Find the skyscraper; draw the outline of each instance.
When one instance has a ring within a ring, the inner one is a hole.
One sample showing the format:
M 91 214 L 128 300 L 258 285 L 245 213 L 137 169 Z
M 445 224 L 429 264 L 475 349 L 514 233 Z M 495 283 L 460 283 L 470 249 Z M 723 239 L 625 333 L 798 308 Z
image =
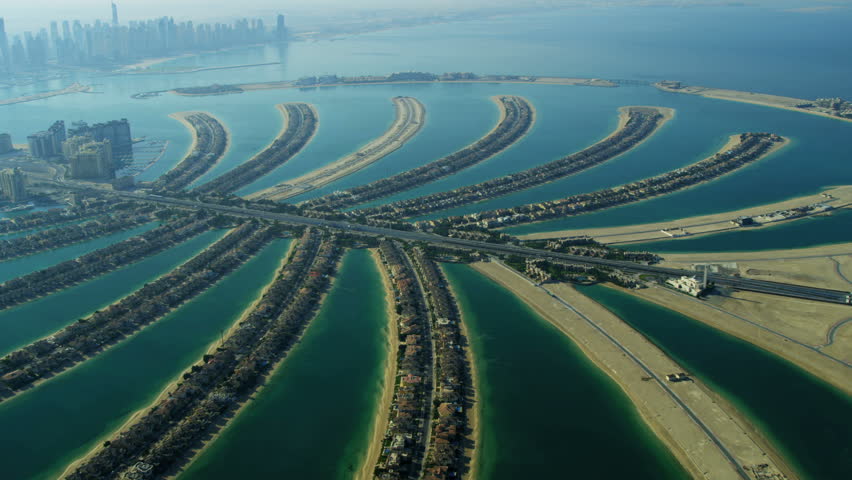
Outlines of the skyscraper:
M 112 149 L 109 140 L 105 140 L 101 142 L 91 142 L 82 146 L 77 153 L 73 154 L 69 160 L 71 177 L 77 179 L 115 179 L 115 169 L 112 154 Z
M 0 133 L 0 154 L 5 154 L 10 152 L 14 150 L 14 147 L 12 142 L 11 137 L 8 133 Z
M 5 31 L 5 26 L 4 19 L 0 16 L 0 54 L 3 58 L 3 65 L 6 71 L 11 71 L 12 63 L 11 54 L 8 41 L 7 35 Z
M 2 192 L 3 196 L 13 202 L 25 200 L 27 196 L 25 186 L 24 176 L 19 167 L 16 168 L 3 170 L 0 174 L 0 189 Z
M 287 36 L 287 31 L 285 23 L 285 19 L 284 15 L 280 14 L 277 17 L 277 23 L 276 27 L 275 36 L 278 41 L 282 41 L 286 40 Z
M 118 26 L 119 22 L 118 17 L 117 7 L 115 3 L 111 3 L 112 17 L 112 25 L 114 26 Z

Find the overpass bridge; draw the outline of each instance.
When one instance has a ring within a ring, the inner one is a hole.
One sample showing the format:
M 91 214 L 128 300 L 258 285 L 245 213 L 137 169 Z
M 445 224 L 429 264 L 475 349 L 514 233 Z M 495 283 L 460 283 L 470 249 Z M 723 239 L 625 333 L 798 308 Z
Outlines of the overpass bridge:
M 507 244 L 500 244 L 446 237 L 418 231 L 405 231 L 339 221 L 313 218 L 241 207 L 237 207 L 133 192 L 107 191 L 62 183 L 64 187 L 101 194 L 109 193 L 127 199 L 165 204 L 192 209 L 204 209 L 242 217 L 267 219 L 294 225 L 330 228 L 370 235 L 381 236 L 453 247 L 502 254 L 510 254 L 596 266 L 609 267 L 631 272 L 671 276 L 691 276 L 700 273 L 695 271 L 640 264 L 624 261 L 588 257 L 547 251 Z M 709 274 L 707 279 L 718 285 L 748 291 L 837 304 L 852 304 L 852 292 L 715 274 Z

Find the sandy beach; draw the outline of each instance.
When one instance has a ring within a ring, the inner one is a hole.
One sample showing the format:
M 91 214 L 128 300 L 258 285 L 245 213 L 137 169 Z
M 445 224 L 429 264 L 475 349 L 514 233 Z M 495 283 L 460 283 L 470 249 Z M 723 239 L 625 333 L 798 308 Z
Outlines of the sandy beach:
M 195 114 L 205 114 L 216 120 L 224 129 L 227 137 L 224 151 L 218 160 L 210 167 L 209 171 L 216 167 L 227 154 L 231 146 L 232 136 L 228 126 L 213 114 L 206 111 L 188 111 L 184 112 L 176 112 L 169 115 L 169 117 L 177 120 L 183 124 L 190 132 L 192 136 L 192 142 L 188 149 L 181 162 L 196 149 L 198 142 L 198 132 L 187 119 L 188 116 Z M 180 162 L 173 167 L 174 169 Z
M 753 465 L 769 463 L 772 469 L 786 473 L 790 479 L 796 478 L 777 456 L 755 433 L 748 423 L 736 410 L 713 394 L 699 380 L 672 384 L 665 381 L 664 375 L 685 370 L 620 319 L 598 304 L 566 284 L 548 284 L 540 288 L 512 270 L 496 262 L 472 264 L 474 268 L 509 289 L 540 315 L 570 337 L 593 362 L 613 379 L 630 398 L 644 420 L 695 478 L 740 479 L 737 465 Z M 558 298 L 570 304 L 573 310 L 566 307 Z M 714 440 L 724 446 L 724 450 L 715 444 Z
M 825 117 L 841 121 L 852 122 L 852 119 L 839 117 L 814 108 L 800 108 L 796 105 L 811 104 L 810 100 L 759 93 L 695 86 L 684 86 L 678 89 L 664 86 L 660 84 L 653 85 L 662 91 L 702 96 L 707 98 L 745 103 L 781 109 Z
M 394 386 L 397 369 L 397 353 L 399 349 L 399 342 L 397 320 L 395 309 L 394 291 L 390 279 L 377 249 L 370 249 L 371 255 L 381 275 L 383 287 L 385 292 L 386 314 L 388 320 L 387 349 L 387 355 L 384 372 L 384 384 L 372 430 L 369 447 L 363 461 L 355 476 L 355 480 L 372 480 L 374 469 L 380 456 L 382 443 L 388 426 L 390 409 L 394 394 Z
M 463 479 L 473 480 L 477 479 L 477 475 L 479 460 L 479 444 L 481 437 L 481 427 L 482 405 L 477 394 L 480 390 L 480 384 L 469 330 L 467 326 L 463 311 L 459 307 L 461 333 L 465 341 L 465 353 L 470 372 L 472 387 L 467 400 L 473 404 L 467 408 L 467 421 L 470 432 L 467 437 L 468 446 L 465 450 L 465 455 L 470 459 L 467 472 L 462 475 Z M 459 298 L 452 285 L 448 282 L 447 286 L 455 299 Z
M 396 97 L 392 99 L 396 112 L 396 118 L 390 128 L 382 135 L 355 152 L 296 178 L 246 196 L 246 198 L 253 199 L 263 198 L 278 201 L 284 200 L 316 189 L 352 174 L 378 161 L 400 148 L 418 133 L 425 123 L 425 107 L 416 99 L 409 97 Z
M 710 295 L 707 300 L 699 300 L 663 287 L 653 287 L 640 290 L 625 290 L 626 292 L 678 312 L 772 352 L 782 357 L 852 395 L 852 326 L 850 308 L 845 305 L 822 303 L 750 292 L 735 292 L 728 295 Z
M 837 208 L 848 208 L 852 203 L 852 186 L 841 186 L 828 189 L 818 194 L 799 197 L 783 201 L 739 210 L 685 218 L 662 222 L 587 229 L 574 229 L 535 233 L 518 236 L 524 240 L 533 240 L 588 235 L 605 244 L 616 244 L 663 240 L 677 240 L 677 238 L 692 238 L 701 235 L 743 228 L 732 224 L 731 220 L 740 216 L 755 216 L 781 210 L 786 210 L 821 203 Z M 750 230 L 797 220 L 804 217 L 797 218 L 746 228 Z M 675 233 L 686 233 L 686 237 L 673 237 L 662 232 L 665 228 Z M 825 197 L 826 193 L 833 198 Z

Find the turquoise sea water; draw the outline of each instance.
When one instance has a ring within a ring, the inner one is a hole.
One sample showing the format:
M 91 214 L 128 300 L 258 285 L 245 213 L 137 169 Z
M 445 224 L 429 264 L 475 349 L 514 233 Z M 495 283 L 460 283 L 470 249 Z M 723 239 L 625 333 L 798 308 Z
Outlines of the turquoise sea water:
M 0 262 L 0 282 L 5 282 L 11 279 L 43 269 L 65 261 L 72 260 L 86 254 L 143 233 L 158 226 L 157 221 L 127 230 L 80 243 L 28 256 Z
M 582 287 L 581 292 L 604 305 L 648 338 L 691 373 L 730 400 L 764 431 L 785 457 L 807 480 L 828 480 L 845 478 L 852 469 L 852 398 L 777 356 L 683 315 L 602 286 Z
M 266 478 L 349 479 L 363 462 L 378 406 L 377 397 L 381 395 L 388 333 L 383 289 L 378 271 L 367 250 L 355 250 L 346 254 L 340 272 L 318 315 L 309 326 L 302 340 L 270 378 L 268 384 L 210 447 L 181 475 L 180 479 L 262 479 Z
M 0 356 L 33 341 L 50 334 L 110 304 L 140 288 L 147 282 L 151 281 L 169 272 L 223 236 L 226 231 L 211 231 L 203 234 L 171 249 L 115 271 L 45 297 L 0 312 Z
M 481 440 L 477 448 L 480 480 L 531 478 L 563 478 L 567 473 L 576 478 L 686 479 L 690 477 L 642 420 L 628 398 L 612 380 L 589 361 L 574 343 L 503 288 L 464 264 L 445 264 L 444 268 L 457 296 L 470 332 L 478 376 L 478 398 L 481 410 Z
M 219 283 L 154 324 L 95 358 L 41 385 L 0 404 L 0 431 L 15 433 L 0 435 L 4 478 L 36 480 L 56 478 L 67 464 L 87 452 L 94 444 L 103 440 L 138 410 L 149 404 L 165 386 L 201 357 L 204 352 L 256 297 L 271 279 L 289 245 L 289 240 L 278 240 Z

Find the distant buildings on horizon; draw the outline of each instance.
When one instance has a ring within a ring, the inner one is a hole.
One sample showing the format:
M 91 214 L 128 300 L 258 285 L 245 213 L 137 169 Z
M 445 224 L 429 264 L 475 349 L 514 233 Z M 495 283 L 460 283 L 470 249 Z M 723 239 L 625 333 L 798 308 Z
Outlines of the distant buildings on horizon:
M 97 20 L 92 24 L 83 24 L 78 20 L 58 22 L 52 21 L 49 27 L 15 36 L 10 41 L 5 29 L 4 19 L 0 16 L 0 71 L 8 74 L 42 69 L 53 64 L 61 66 L 101 66 L 131 63 L 144 58 L 169 56 L 181 53 L 287 40 L 288 34 L 284 15 L 278 15 L 274 29 L 268 30 L 261 19 L 239 19 L 232 24 L 214 23 L 195 24 L 191 21 L 176 23 L 173 18 L 165 17 L 142 21 L 132 21 L 125 25 L 120 25 L 117 6 L 112 2 L 112 23 Z

